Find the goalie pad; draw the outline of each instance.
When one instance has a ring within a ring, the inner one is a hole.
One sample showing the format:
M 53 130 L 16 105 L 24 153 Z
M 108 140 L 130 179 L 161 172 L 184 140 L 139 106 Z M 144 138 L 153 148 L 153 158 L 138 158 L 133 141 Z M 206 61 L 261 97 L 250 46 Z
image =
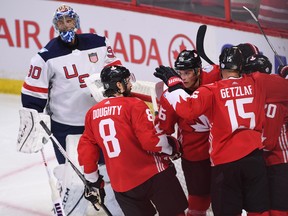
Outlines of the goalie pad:
M 40 121 L 43 120 L 44 122 L 48 127 L 50 129 L 51 125 L 50 118 L 50 116 L 42 113 L 38 113 L 36 110 L 32 109 L 25 108 L 21 108 L 19 111 L 20 119 L 20 123 L 17 141 L 17 151 L 27 153 L 33 153 L 37 152 L 43 148 L 44 144 L 46 144 L 47 143 L 49 139 L 49 135 L 48 135 L 40 124 Z
M 66 215 L 76 216 L 89 215 L 97 215 L 96 211 L 90 202 L 85 199 L 83 195 L 84 190 L 84 186 L 82 182 L 79 177 L 73 169 L 67 160 L 66 163 L 58 166 L 54 170 L 54 174 L 58 181 L 58 185 L 61 185 L 61 196 L 62 202 Z M 99 166 L 99 171 L 101 175 L 104 175 L 105 186 L 104 187 L 106 194 L 105 201 L 104 203 L 112 214 L 114 216 L 122 216 L 124 215 L 115 198 L 114 193 L 111 187 L 110 181 L 106 171 L 106 167 L 106 165 Z M 69 158 L 76 167 L 80 170 L 83 170 L 79 165 L 78 160 L 78 155 L 77 148 L 79 140 L 82 135 L 68 135 L 66 138 L 66 151 Z M 99 210 L 102 211 L 102 208 Z
M 66 163 L 59 165 L 55 167 L 53 172 L 58 182 L 57 183 L 59 189 L 63 207 L 66 215 L 75 216 L 84 216 L 89 203 L 84 197 L 84 186 L 82 181 L 71 166 L 66 158 Z M 77 145 L 81 135 L 68 135 L 66 138 L 66 152 L 69 158 L 74 165 L 80 170 L 80 167 L 78 161 Z

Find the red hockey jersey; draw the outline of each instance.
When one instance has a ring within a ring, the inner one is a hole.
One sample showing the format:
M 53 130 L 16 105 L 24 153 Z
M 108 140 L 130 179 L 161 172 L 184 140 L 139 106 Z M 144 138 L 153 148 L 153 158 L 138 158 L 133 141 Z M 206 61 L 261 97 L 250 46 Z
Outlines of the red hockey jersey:
M 211 127 L 211 131 L 209 139 L 211 144 L 210 153 L 210 157 L 212 165 L 216 165 L 235 161 L 244 157 L 254 150 L 263 148 L 262 141 L 262 131 L 264 124 L 265 116 L 264 107 L 266 103 L 271 103 L 284 101 L 288 101 L 288 81 L 280 77 L 271 75 L 257 73 L 253 73 L 239 78 L 232 78 L 219 81 L 209 85 L 202 86 L 190 96 L 184 90 L 180 89 L 172 92 L 167 99 L 178 115 L 187 120 L 192 120 L 204 114 L 209 119 Z
M 210 127 L 209 122 L 207 116 L 202 115 L 194 120 L 189 121 L 178 116 L 177 114 L 167 99 L 171 93 L 166 90 L 162 95 L 160 99 L 159 113 L 155 120 L 156 124 L 167 134 L 173 134 L 175 131 L 175 124 L 178 124 L 178 128 L 177 137 L 181 144 L 183 149 L 183 153 L 182 157 L 187 160 L 194 161 L 204 160 L 209 158 L 209 145 L 210 145 L 208 140 L 210 131 Z M 211 83 L 221 79 L 220 74 L 219 65 L 212 65 L 207 67 L 203 68 L 200 78 L 200 85 Z
M 157 134 L 156 130 L 153 123 L 153 117 L 147 105 L 140 99 L 132 97 L 116 97 L 102 100 L 101 102 L 93 106 L 87 113 L 85 121 L 85 130 L 79 141 L 78 150 L 78 156 L 79 164 L 84 167 L 84 173 L 89 174 L 97 171 L 97 163 L 99 159 L 99 148 L 102 149 L 106 164 L 108 174 L 110 178 L 112 188 L 118 192 L 123 192 L 131 189 L 139 185 L 158 173 L 164 170 L 168 167 L 168 163 L 161 160 L 160 156 L 152 152 L 162 152 L 170 155 L 172 152 L 172 147 L 168 144 L 166 135 Z
M 287 125 L 288 107 L 288 103 L 271 103 L 266 105 L 265 109 L 266 113 L 266 116 L 264 130 L 264 136 L 263 134 L 264 139 L 263 143 L 265 147 L 264 157 L 268 166 L 283 163 L 288 163 L 288 138 Z

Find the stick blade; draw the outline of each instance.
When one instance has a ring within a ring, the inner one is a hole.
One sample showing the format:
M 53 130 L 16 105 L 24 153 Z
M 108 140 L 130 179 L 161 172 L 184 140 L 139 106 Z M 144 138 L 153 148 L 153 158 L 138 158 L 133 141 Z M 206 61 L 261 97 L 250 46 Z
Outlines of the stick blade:
M 197 32 L 196 41 L 196 49 L 200 57 L 206 61 L 208 63 L 212 65 L 216 64 L 211 60 L 209 58 L 206 54 L 204 48 L 204 40 L 207 28 L 207 25 L 201 25 L 198 30 Z

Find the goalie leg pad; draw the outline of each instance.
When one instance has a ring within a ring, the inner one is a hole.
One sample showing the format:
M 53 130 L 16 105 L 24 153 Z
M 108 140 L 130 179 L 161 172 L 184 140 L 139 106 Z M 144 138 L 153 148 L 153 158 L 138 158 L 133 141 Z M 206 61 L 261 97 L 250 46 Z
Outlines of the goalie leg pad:
M 62 202 L 66 215 L 75 216 L 84 216 L 89 203 L 84 197 L 84 187 L 83 183 L 72 167 L 67 160 L 66 163 L 58 166 L 54 168 L 54 174 L 58 181 L 58 185 L 61 185 L 61 196 Z M 80 171 L 80 167 L 78 161 L 77 145 L 81 135 L 68 135 L 66 138 L 66 152 L 69 158 L 76 166 Z
M 60 193 L 63 207 L 66 214 L 66 215 L 75 216 L 81 216 L 85 215 L 85 212 L 88 205 L 88 201 L 83 197 L 84 189 L 83 183 L 80 179 L 69 163 L 65 163 L 67 164 L 62 164 L 54 168 L 54 175 L 56 178 L 58 182 L 57 183 Z

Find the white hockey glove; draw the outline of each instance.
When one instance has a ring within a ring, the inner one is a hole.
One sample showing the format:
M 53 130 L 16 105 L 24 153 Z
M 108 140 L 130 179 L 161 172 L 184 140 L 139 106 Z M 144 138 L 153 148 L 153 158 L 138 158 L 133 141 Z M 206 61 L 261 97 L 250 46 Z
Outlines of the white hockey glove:
M 99 175 L 99 177 L 97 181 L 93 183 L 88 181 L 87 180 L 88 187 L 86 184 L 85 186 L 85 190 L 84 194 L 85 198 L 89 201 L 94 205 L 100 205 L 104 203 L 104 199 L 106 195 L 104 188 L 104 184 L 105 184 L 103 180 L 103 176 L 101 175 Z
M 51 126 L 50 120 L 50 116 L 47 115 L 42 113 L 38 113 L 36 110 L 32 109 L 25 108 L 21 108 L 19 111 L 20 117 L 20 123 L 18 136 L 17 141 L 17 151 L 27 153 L 33 153 L 37 152 L 42 149 L 44 145 L 48 142 L 49 138 L 48 134 L 45 131 L 39 123 L 42 119 L 46 125 L 50 128 Z

